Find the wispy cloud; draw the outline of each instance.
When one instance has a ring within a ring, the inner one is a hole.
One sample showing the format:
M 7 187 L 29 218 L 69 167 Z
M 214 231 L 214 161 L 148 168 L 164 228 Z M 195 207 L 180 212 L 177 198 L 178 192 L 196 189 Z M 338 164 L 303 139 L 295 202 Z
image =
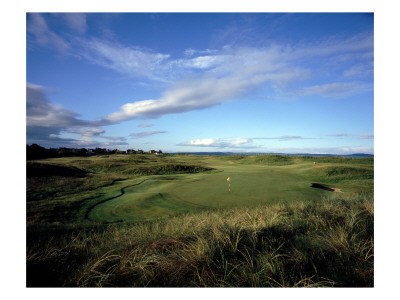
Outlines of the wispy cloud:
M 336 134 L 329 134 L 326 136 L 339 137 L 353 137 L 367 139 L 372 139 L 374 138 L 374 134 L 373 133 L 369 134 L 354 134 L 342 133 L 338 133 Z
M 140 138 L 149 136 L 157 134 L 166 133 L 168 132 L 166 131 L 145 131 L 147 132 L 131 133 L 130 136 L 136 138 Z
M 256 47 L 243 46 L 240 42 L 214 49 L 186 49 L 184 58 L 176 58 L 170 54 L 143 48 L 133 45 L 125 45 L 112 40 L 107 40 L 86 36 L 86 14 L 66 14 L 61 18 L 70 30 L 82 35 L 78 37 L 52 31 L 42 14 L 28 13 L 27 29 L 29 39 L 37 45 L 54 48 L 61 53 L 77 56 L 87 63 L 94 64 L 126 76 L 143 79 L 148 83 L 162 83 L 166 88 L 159 96 L 152 99 L 133 99 L 97 121 L 80 120 L 79 115 L 58 105 L 49 103 L 44 94 L 44 87 L 27 84 L 27 118 L 28 138 L 34 135 L 55 140 L 64 131 L 81 135 L 81 141 L 89 141 L 96 137 L 105 138 L 100 127 L 134 119 L 158 118 L 170 114 L 175 114 L 208 108 L 231 101 L 237 100 L 259 88 L 274 90 L 276 98 L 289 95 L 293 99 L 313 95 L 328 97 L 342 97 L 373 90 L 373 84 L 367 81 L 351 81 L 373 63 L 373 34 L 366 33 L 343 39 L 333 37 L 322 41 L 309 43 L 300 42 L 291 45 L 267 44 L 260 44 Z M 311 139 L 306 137 L 288 135 L 279 137 L 218 139 L 202 139 L 181 143 L 186 146 L 213 147 L 256 147 L 252 143 L 257 139 L 271 139 L 283 141 Z M 324 65 L 323 70 L 329 64 L 340 70 L 341 78 L 328 76 L 322 79 L 313 73 L 318 70 L 318 64 Z M 165 132 L 166 131 L 147 131 L 131 134 L 131 137 L 137 138 Z M 305 85 L 305 81 L 312 79 L 317 76 L 319 80 Z M 232 30 L 227 36 L 236 35 L 236 30 Z M 150 127 L 150 124 L 143 124 L 138 127 Z M 310 60 L 314 64 L 311 71 Z M 242 31 L 241 36 L 245 36 L 246 32 Z M 374 138 L 367 135 L 362 138 Z M 120 138 L 121 143 L 126 142 Z
M 249 145 L 252 143 L 252 139 L 246 138 L 207 138 L 205 139 L 200 139 L 192 140 L 188 142 L 183 142 L 178 144 L 178 146 L 183 146 L 204 147 L 227 148 L 256 148 L 259 146 L 255 145 Z
M 373 139 L 374 138 L 374 134 L 373 133 L 371 134 L 363 134 L 359 136 L 362 138 L 369 139 Z
M 80 34 L 84 34 L 86 32 L 87 28 L 86 18 L 86 14 L 82 13 L 63 13 L 62 15 L 66 23 L 71 29 Z
M 210 69 L 197 76 L 192 75 L 190 78 L 180 80 L 169 89 L 158 99 L 142 100 L 129 103 L 122 106 L 119 111 L 105 116 L 104 120 L 110 122 L 118 122 L 138 118 L 157 118 L 167 114 L 179 113 L 211 107 L 219 104 L 237 99 L 264 83 L 279 85 L 298 79 L 304 76 L 303 70 L 295 67 L 290 68 L 277 58 L 279 55 L 279 49 L 275 48 L 261 50 L 257 49 L 247 48 L 238 49 L 226 54 L 216 57 L 211 61 L 216 64 Z
M 229 101 L 236 100 L 259 87 L 268 87 L 275 90 L 278 94 L 299 97 L 318 95 L 325 97 L 342 97 L 373 90 L 372 84 L 363 82 L 345 81 L 341 82 L 329 80 L 325 83 L 297 88 L 290 88 L 290 83 L 299 83 L 314 76 L 308 65 L 311 58 L 314 63 L 326 64 L 330 62 L 344 66 L 348 69 L 349 58 L 359 57 L 373 51 L 373 35 L 368 33 L 361 34 L 345 39 L 332 38 L 312 43 L 300 43 L 293 45 L 270 44 L 257 47 L 247 47 L 237 44 L 216 49 L 197 50 L 190 48 L 185 51 L 186 57 L 175 59 L 168 53 L 162 53 L 132 45 L 127 45 L 92 37 L 62 37 L 51 31 L 41 14 L 29 14 L 28 30 L 40 45 L 59 45 L 55 48 L 64 49 L 73 48 L 70 55 L 76 55 L 88 63 L 95 64 L 121 74 L 166 84 L 167 88 L 159 98 L 144 100 L 138 99 L 120 107 L 118 111 L 106 115 L 102 121 L 110 124 L 138 118 L 157 118 L 167 114 L 172 114 L 207 108 Z M 84 32 L 86 21 L 84 14 L 66 14 L 64 18 L 66 23 L 75 30 Z M 356 64 L 346 74 L 357 72 Z M 366 65 L 371 62 L 372 57 L 367 59 Z M 247 22 L 251 22 L 251 17 Z
M 325 97 L 342 97 L 364 92 L 370 91 L 374 88 L 370 85 L 361 83 L 351 82 L 336 82 L 320 85 L 308 86 L 301 88 L 292 91 L 291 94 L 301 97 L 312 95 L 319 95 Z
M 301 140 L 314 139 L 316 138 L 307 137 L 297 136 L 287 135 L 283 135 L 285 136 L 275 137 L 256 137 L 251 139 L 271 140 L 285 141 L 296 140 Z
M 79 134 L 83 136 L 89 137 L 98 136 L 105 133 L 105 130 L 98 128 L 68 128 L 66 131 L 70 133 L 74 133 Z
M 313 139 L 315 138 L 304 137 L 300 136 L 286 135 L 285 136 L 273 137 L 255 137 L 245 138 L 241 137 L 229 138 L 213 138 L 197 139 L 185 142 L 178 143 L 178 146 L 203 147 L 228 148 L 237 149 L 235 148 L 246 149 L 256 149 L 264 147 L 253 142 L 256 140 L 275 140 L 285 142 L 283 141 L 300 140 L 304 140 Z
M 41 46 L 48 46 L 56 48 L 59 52 L 66 53 L 71 48 L 70 44 L 63 38 L 52 31 L 51 31 L 42 15 L 38 13 L 29 13 L 27 16 L 27 29 L 28 33 L 34 37 L 34 42 Z
M 358 63 L 352 66 L 348 69 L 343 72 L 343 75 L 346 77 L 363 77 L 373 75 L 373 71 L 374 71 L 372 62 L 369 62 L 365 63 Z
M 359 146 L 341 146 L 339 147 L 295 147 L 273 148 L 268 148 L 268 152 L 273 153 L 279 153 L 302 154 L 329 154 L 344 155 L 348 155 L 360 153 L 367 154 L 374 154 L 374 150 L 373 147 Z
M 334 134 L 327 134 L 327 136 L 338 137 L 345 137 L 350 136 L 349 134 L 345 133 L 338 133 Z
M 150 123 L 146 124 L 139 124 L 138 127 L 145 128 L 154 126 L 154 124 Z
M 77 54 L 83 58 L 88 62 L 113 70 L 116 72 L 135 77 L 145 77 L 152 80 L 161 81 L 165 82 L 167 77 L 162 72 L 166 67 L 164 63 L 171 55 L 159 53 L 133 46 L 124 46 L 114 42 L 110 42 L 94 38 L 87 39 L 85 38 L 78 38 L 74 40 L 77 44 Z
M 261 86 L 269 86 L 276 89 L 280 94 L 301 97 L 316 95 L 327 97 L 342 97 L 373 90 L 371 83 L 347 81 L 341 82 L 332 82 L 293 89 L 287 88 L 290 83 L 300 82 L 312 76 L 311 71 L 304 67 L 302 63 L 297 63 L 292 56 L 297 57 L 300 61 L 311 57 L 304 49 L 294 50 L 290 48 L 277 45 L 268 47 L 262 48 L 243 47 L 234 49 L 230 48 L 221 50 L 216 54 L 172 61 L 166 59 L 166 64 L 173 67 L 176 73 L 183 75 L 192 68 L 202 69 L 201 74 L 193 75 L 189 79 L 181 78 L 173 86 L 166 90 L 160 98 L 136 101 L 123 105 L 120 110 L 105 117 L 104 120 L 115 122 L 138 118 L 157 118 L 166 114 L 179 113 L 210 107 L 229 101 L 240 99 L 243 95 Z M 348 49 L 361 50 L 370 43 L 356 40 L 363 45 L 358 45 L 356 41 L 349 41 L 341 44 Z M 329 54 L 342 51 L 335 45 L 330 45 L 331 48 L 319 45 L 319 55 Z M 163 67 L 157 69 L 162 72 Z

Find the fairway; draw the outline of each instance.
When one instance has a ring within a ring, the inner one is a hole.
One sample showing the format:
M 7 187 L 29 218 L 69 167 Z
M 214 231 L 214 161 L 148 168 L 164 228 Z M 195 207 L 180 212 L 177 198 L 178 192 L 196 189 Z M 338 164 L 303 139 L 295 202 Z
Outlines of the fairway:
M 187 156 L 176 158 L 168 158 L 189 163 L 196 162 L 214 169 L 213 171 L 191 174 L 156 175 L 143 177 L 139 180 L 133 179 L 121 182 L 120 192 L 109 197 L 103 197 L 101 202 L 93 206 L 87 214 L 89 220 L 97 222 L 114 222 L 148 220 L 162 218 L 181 213 L 193 212 L 208 209 L 227 209 L 237 207 L 252 207 L 269 204 L 296 202 L 307 200 L 317 200 L 329 195 L 332 191 L 311 187 L 312 183 L 318 182 L 324 185 L 324 180 L 318 177 L 319 172 L 330 164 L 314 166 L 312 162 L 302 162 L 285 165 L 251 164 L 244 164 L 233 160 L 227 160 L 209 156 Z M 346 190 L 346 185 L 340 182 L 329 186 Z M 226 181 L 230 176 L 230 183 Z

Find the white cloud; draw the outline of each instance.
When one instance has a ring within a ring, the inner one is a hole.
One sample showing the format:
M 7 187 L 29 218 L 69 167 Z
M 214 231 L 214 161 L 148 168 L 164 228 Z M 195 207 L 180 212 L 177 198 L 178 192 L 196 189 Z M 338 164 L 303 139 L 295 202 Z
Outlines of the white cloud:
M 152 51 L 146 50 L 136 47 L 128 47 L 94 38 L 90 39 L 80 38 L 76 40 L 79 46 L 77 54 L 89 62 L 116 71 L 116 72 L 129 75 L 133 77 L 146 77 L 149 79 L 159 81 L 166 81 L 165 72 L 166 65 L 164 62 L 171 56 L 168 54 L 156 53 Z
M 302 81 L 312 75 L 310 71 L 293 63 L 292 55 L 298 58 L 310 57 L 304 49 L 294 50 L 290 48 L 276 45 L 264 48 L 257 48 L 245 47 L 233 49 L 229 48 L 222 50 L 217 54 L 173 61 L 164 58 L 165 62 L 174 69 L 177 74 L 184 74 L 190 67 L 204 70 L 201 74 L 177 81 L 175 85 L 164 92 L 161 98 L 136 101 L 123 105 L 120 110 L 103 117 L 107 122 L 118 122 L 138 118 L 157 118 L 167 114 L 180 113 L 214 106 L 229 101 L 238 99 L 242 96 L 260 86 L 266 85 L 284 90 L 289 83 Z M 309 86 L 295 89 L 288 93 L 297 97 L 313 95 L 319 95 L 325 97 L 342 97 L 372 90 L 373 88 L 370 84 L 354 82 L 332 82 L 324 84 Z M 369 45 L 369 38 L 367 41 L 356 39 L 341 43 L 346 49 L 360 50 Z M 329 54 L 340 51 L 337 45 L 325 45 L 320 45 L 312 51 L 319 51 L 319 55 Z M 160 66 L 159 71 L 164 72 L 162 61 L 156 61 Z
M 224 62 L 226 57 L 221 55 L 216 55 L 212 56 L 199 56 L 191 59 L 181 60 L 172 63 L 170 64 L 175 64 L 179 65 L 179 64 L 183 67 L 188 68 L 192 68 L 205 69 L 209 68 L 214 67 Z
M 373 64 L 371 63 L 361 63 L 354 65 L 349 69 L 348 69 L 343 72 L 343 76 L 348 77 L 363 77 L 371 75 L 373 75 Z
M 350 135 L 346 133 L 338 133 L 336 134 L 329 134 L 326 136 L 341 137 L 345 137 Z
M 74 133 L 79 134 L 83 136 L 91 137 L 94 136 L 98 136 L 105 133 L 105 130 L 98 128 L 68 128 L 66 131 L 70 133 Z
M 137 126 L 143 128 L 150 127 L 154 126 L 155 125 L 151 123 L 147 123 L 149 124 L 141 124 Z
M 325 97 L 342 97 L 366 91 L 370 91 L 374 88 L 370 83 L 356 82 L 339 82 L 330 80 L 325 83 L 298 88 L 290 90 L 288 85 L 312 78 L 313 74 L 309 66 L 310 58 L 315 63 L 328 61 L 332 63 L 346 65 L 349 58 L 360 57 L 373 51 L 373 35 L 368 33 L 357 35 L 347 39 L 332 38 L 316 43 L 289 45 L 272 44 L 262 47 L 223 47 L 219 49 L 196 50 L 191 48 L 186 49 L 184 58 L 174 59 L 167 53 L 159 53 L 151 50 L 93 38 L 78 37 L 70 38 L 69 44 L 52 32 L 40 14 L 29 14 L 31 20 L 28 25 L 28 31 L 35 35 L 39 44 L 60 44 L 59 48 L 74 47 L 73 53 L 86 61 L 128 76 L 145 79 L 170 85 L 158 99 L 139 100 L 124 104 L 119 110 L 104 117 L 102 121 L 109 124 L 139 118 L 157 118 L 167 114 L 179 113 L 211 107 L 225 102 L 235 100 L 259 87 L 275 88 L 280 95 L 290 95 L 294 97 L 302 97 L 312 95 L 319 95 Z M 70 27 L 82 32 L 85 30 L 86 18 L 85 14 L 62 14 Z M 360 71 L 355 69 L 345 70 L 341 73 L 350 74 Z M 338 57 L 349 56 L 338 63 Z
M 269 49 L 264 51 L 256 49 L 246 48 L 236 50 L 228 55 L 222 55 L 206 61 L 203 66 L 205 66 L 218 61 L 214 67 L 197 76 L 191 76 L 190 79 L 183 79 L 177 82 L 173 87 L 169 89 L 157 100 L 152 99 L 132 102 L 121 106 L 120 110 L 104 117 L 104 120 L 110 122 L 118 122 L 138 118 L 157 118 L 167 114 L 179 113 L 211 107 L 225 102 L 237 99 L 260 85 L 265 84 L 284 85 L 291 81 L 304 77 L 304 73 L 302 69 L 286 66 L 282 61 L 276 60 L 279 55 L 277 48 Z
M 186 145 L 197 146 L 215 146 L 217 142 L 218 143 L 219 143 L 219 139 L 215 139 L 208 138 L 210 139 L 202 139 L 192 140 Z
M 34 36 L 35 42 L 41 46 L 47 46 L 54 47 L 60 52 L 64 53 L 70 49 L 70 44 L 61 37 L 49 29 L 45 20 L 39 13 L 28 13 L 27 16 L 27 29 L 28 33 Z
M 148 136 L 156 134 L 165 133 L 168 131 L 145 131 L 147 132 L 132 133 L 129 135 L 135 138 L 147 137 Z
M 86 18 L 86 14 L 82 13 L 63 13 L 62 15 L 68 26 L 73 30 L 80 34 L 84 34 L 86 31 L 87 27 Z
M 259 147 L 256 145 L 252 145 L 252 139 L 248 138 L 242 138 L 238 137 L 240 138 L 209 138 L 192 140 L 188 142 L 184 142 L 177 145 L 179 146 L 183 146 L 204 147 L 228 148 L 255 148 Z
M 304 57 L 311 57 L 315 58 L 320 57 L 329 57 L 333 60 L 337 60 L 338 57 L 343 59 L 343 61 L 347 61 L 373 51 L 374 43 L 373 34 L 366 32 L 344 39 L 340 39 L 336 37 L 331 37 L 317 43 L 301 44 L 297 46 L 295 50 L 291 48 L 289 52 L 293 59 L 298 59 Z
M 298 154 L 327 154 L 344 155 L 348 155 L 360 153 L 367 154 L 374 154 L 374 150 L 373 147 L 357 146 L 351 147 L 353 146 L 345 146 L 341 147 L 295 147 L 273 148 L 268 148 L 268 153 L 275 153 Z
M 285 136 L 273 137 L 255 137 L 250 139 L 257 140 L 274 140 L 283 141 L 300 140 L 314 139 L 316 138 L 306 137 L 299 136 L 287 135 L 283 135 Z
M 284 135 L 286 136 L 272 137 L 257 137 L 245 138 L 241 137 L 229 138 L 214 138 L 196 139 L 189 141 L 183 142 L 178 144 L 178 146 L 204 147 L 222 148 L 243 149 L 259 149 L 265 147 L 254 143 L 255 140 L 271 140 L 284 141 L 297 140 L 314 139 L 300 136 Z
M 61 130 L 69 128 L 70 132 L 81 134 L 82 140 L 103 134 L 98 127 L 134 119 L 157 118 L 167 114 L 173 114 L 206 108 L 235 100 L 260 87 L 276 89 L 279 95 L 291 95 L 295 97 L 318 95 L 325 97 L 341 97 L 372 90 L 373 86 L 369 83 L 331 80 L 325 78 L 326 82 L 290 90 L 290 83 L 297 84 L 318 75 L 311 72 L 309 62 L 341 65 L 342 70 L 337 74 L 357 75 L 363 69 L 356 64 L 349 70 L 347 62 L 355 57 L 369 60 L 373 59 L 373 36 L 369 34 L 359 35 L 345 40 L 333 39 L 313 44 L 281 45 L 272 44 L 262 47 L 224 47 L 218 50 L 195 50 L 190 48 L 185 51 L 186 58 L 174 59 L 167 53 L 160 53 L 151 50 L 93 38 L 60 36 L 51 31 L 40 14 L 28 14 L 27 30 L 36 43 L 43 46 L 54 46 L 60 51 L 74 50 L 68 53 L 78 56 L 87 62 L 113 70 L 120 74 L 147 79 L 146 83 L 161 82 L 171 84 L 160 96 L 154 99 L 132 101 L 121 106 L 119 110 L 104 116 L 101 121 L 92 122 L 78 119 L 79 115 L 60 106 L 50 104 L 44 96 L 43 87 L 27 84 L 27 118 L 28 134 L 43 134 L 54 139 L 58 137 Z M 212 147 L 256 147 L 250 143 L 258 138 L 235 139 L 202 139 L 184 143 L 181 145 Z M 68 14 L 63 17 L 70 28 L 83 34 L 86 29 L 86 15 Z M 308 138 L 297 136 L 261 138 L 283 141 Z M 132 133 L 132 137 L 141 137 L 163 132 L 158 130 L 138 133 Z M 151 127 L 144 124 L 138 127 Z M 318 69 L 313 66 L 313 71 Z
M 358 83 L 352 82 L 334 82 L 336 83 L 331 83 L 320 85 L 309 86 L 297 89 L 291 92 L 295 95 L 300 97 L 312 95 L 319 95 L 325 97 L 343 97 L 359 93 L 370 91 L 374 88 L 367 84 Z
M 373 133 L 371 134 L 364 134 L 360 135 L 361 138 L 372 139 L 374 138 L 374 134 Z
M 186 56 L 191 56 L 195 54 L 196 52 L 197 51 L 191 48 L 189 48 L 185 50 L 184 53 Z

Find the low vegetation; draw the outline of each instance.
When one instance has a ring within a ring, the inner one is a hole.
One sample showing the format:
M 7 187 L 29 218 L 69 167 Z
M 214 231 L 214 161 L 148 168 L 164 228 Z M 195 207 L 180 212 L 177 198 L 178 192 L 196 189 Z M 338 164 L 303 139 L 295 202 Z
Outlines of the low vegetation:
M 40 227 L 28 227 L 28 247 L 27 260 L 28 286 L 131 286 L 165 287 L 169 286 L 232 287 L 306 287 L 321 286 L 336 287 L 373 286 L 373 200 L 371 195 L 353 195 L 346 197 L 337 194 L 321 201 L 293 203 L 289 205 L 262 206 L 250 209 L 214 210 L 201 213 L 183 215 L 156 222 L 146 222 L 82 228 L 55 226 L 43 232 Z
M 180 155 L 160 157 L 149 155 L 112 155 L 84 158 L 58 158 L 27 162 L 27 286 L 137 287 L 374 287 L 374 216 L 373 193 L 373 159 L 358 159 L 263 156 L 256 157 L 236 156 L 225 157 Z M 228 191 L 227 175 L 231 177 Z

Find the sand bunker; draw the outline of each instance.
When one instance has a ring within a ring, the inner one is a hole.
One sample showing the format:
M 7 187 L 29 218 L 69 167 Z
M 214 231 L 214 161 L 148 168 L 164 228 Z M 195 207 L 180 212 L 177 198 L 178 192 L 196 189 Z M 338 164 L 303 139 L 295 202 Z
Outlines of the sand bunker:
M 336 192 L 340 192 L 342 191 L 338 188 L 330 188 L 321 184 L 317 183 L 312 183 L 310 187 L 315 188 L 322 189 L 327 191 Z

